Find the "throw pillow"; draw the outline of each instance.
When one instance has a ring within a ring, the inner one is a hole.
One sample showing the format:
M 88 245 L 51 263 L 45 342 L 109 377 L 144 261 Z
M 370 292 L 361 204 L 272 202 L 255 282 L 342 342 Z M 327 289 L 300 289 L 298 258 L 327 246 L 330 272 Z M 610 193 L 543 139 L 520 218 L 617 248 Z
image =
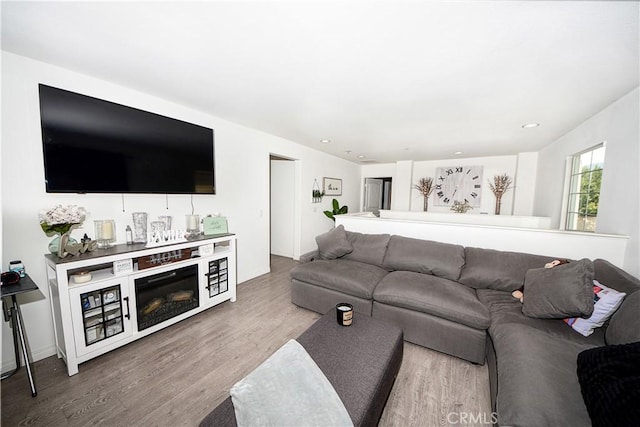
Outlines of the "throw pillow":
M 321 258 L 329 260 L 338 258 L 350 253 L 353 251 L 353 247 L 347 238 L 345 230 L 342 224 L 328 232 L 316 237 L 316 240 Z
M 607 426 L 637 426 L 640 419 L 640 365 L 640 342 L 627 344 L 599 347 L 583 351 L 577 357 L 577 375 L 585 404 L 594 427 Z
M 545 268 L 529 269 L 525 275 L 524 289 L 527 296 L 524 300 L 522 310 L 527 317 L 544 318 L 590 317 L 594 310 L 592 282 L 594 277 L 594 268 L 592 262 L 586 258 L 579 261 L 557 266 L 549 269 Z
M 564 319 L 565 322 L 578 332 L 584 336 L 588 336 L 592 334 L 595 329 L 602 326 L 617 309 L 621 304 L 626 294 L 607 287 L 601 284 L 597 280 L 593 280 L 593 290 L 594 308 L 593 313 L 590 318 L 585 319 L 578 317 Z

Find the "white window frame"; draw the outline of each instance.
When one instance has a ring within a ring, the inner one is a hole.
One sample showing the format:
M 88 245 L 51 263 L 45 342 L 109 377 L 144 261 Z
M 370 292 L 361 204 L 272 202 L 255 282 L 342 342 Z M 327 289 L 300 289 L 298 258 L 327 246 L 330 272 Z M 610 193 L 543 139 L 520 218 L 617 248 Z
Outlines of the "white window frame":
M 605 148 L 605 160 L 606 158 L 606 141 L 603 141 L 596 145 L 569 156 L 567 156 L 565 164 L 565 175 L 560 223 L 560 229 L 565 231 L 578 232 L 593 233 L 596 231 L 584 230 L 580 230 L 568 228 L 569 206 L 569 199 L 572 192 L 571 185 L 572 177 L 576 174 L 574 171 L 576 167 L 576 161 L 579 161 L 580 156 L 586 153 L 594 151 L 600 148 Z M 604 172 L 604 164 L 602 169 Z

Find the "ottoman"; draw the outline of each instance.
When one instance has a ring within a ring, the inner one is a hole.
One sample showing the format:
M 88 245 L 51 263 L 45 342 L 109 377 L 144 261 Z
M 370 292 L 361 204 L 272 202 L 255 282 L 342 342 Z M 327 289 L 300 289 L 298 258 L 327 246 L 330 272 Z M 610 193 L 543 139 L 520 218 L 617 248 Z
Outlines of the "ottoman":
M 342 401 L 355 426 L 376 426 L 380 418 L 401 364 L 403 353 L 403 334 L 401 329 L 368 316 L 355 314 L 353 324 L 347 327 L 337 325 L 335 310 L 331 310 L 305 331 L 297 339 L 325 375 Z M 230 396 L 204 418 L 199 426 L 236 426 L 235 412 Z

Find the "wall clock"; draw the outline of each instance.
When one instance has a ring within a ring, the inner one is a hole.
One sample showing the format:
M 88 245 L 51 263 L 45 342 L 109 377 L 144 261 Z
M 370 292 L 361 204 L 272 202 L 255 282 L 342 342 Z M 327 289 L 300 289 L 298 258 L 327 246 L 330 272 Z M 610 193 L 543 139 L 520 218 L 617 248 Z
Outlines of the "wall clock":
M 466 202 L 473 207 L 480 207 L 481 196 L 482 192 L 482 176 L 483 166 L 454 166 L 450 167 L 440 167 L 436 169 L 436 174 L 434 182 L 435 206 L 451 206 L 456 200 L 462 203 Z

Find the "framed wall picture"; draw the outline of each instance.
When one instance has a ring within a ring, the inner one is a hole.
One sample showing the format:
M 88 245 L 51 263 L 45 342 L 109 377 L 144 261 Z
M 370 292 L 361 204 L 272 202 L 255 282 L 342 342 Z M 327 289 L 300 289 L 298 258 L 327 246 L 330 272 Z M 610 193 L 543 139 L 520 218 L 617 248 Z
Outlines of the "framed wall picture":
M 335 178 L 323 177 L 323 190 L 326 196 L 338 196 L 342 195 L 342 180 Z

